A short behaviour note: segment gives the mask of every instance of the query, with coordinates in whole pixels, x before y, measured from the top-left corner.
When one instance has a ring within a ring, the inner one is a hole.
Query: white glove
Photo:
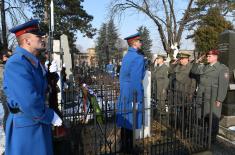
[[[138,104],[140,103],[136,102],[135,105],[135,109],[138,110]],[[132,101],[132,106],[134,109],[134,103]]]
[[[56,62],[57,61],[53,60],[49,68],[50,73],[57,72],[58,71],[58,67]]]
[[[48,68],[49,60],[46,60],[45,65],[44,63],[45,66],[45,68],[48,72]]]
[[[52,122],[53,125],[56,126],[61,126],[62,125],[62,121],[60,117],[54,112],[54,116]]]
[[[68,89],[68,87],[69,87],[67,83],[65,81],[64,85],[64,89]]]

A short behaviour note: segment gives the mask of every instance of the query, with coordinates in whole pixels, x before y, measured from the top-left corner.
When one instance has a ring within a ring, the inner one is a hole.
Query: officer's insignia
[[[26,57],[26,58],[32,65],[36,66],[36,62],[30,58]]]
[[[34,61],[31,59],[28,60],[32,63],[31,64],[35,66],[36,65],[35,61]]]
[[[229,74],[228,73],[224,73],[224,76],[227,80],[229,78]]]

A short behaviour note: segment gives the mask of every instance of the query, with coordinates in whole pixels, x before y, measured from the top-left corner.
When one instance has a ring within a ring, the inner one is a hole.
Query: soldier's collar
[[[218,62],[217,62],[213,64],[210,64],[210,66],[218,67],[220,63]]]
[[[16,52],[18,52],[25,56],[26,59],[29,60],[30,63],[37,68],[38,68],[39,61],[36,56],[29,52],[25,49],[21,47],[17,46],[19,47],[16,47]]]
[[[164,65],[164,63],[160,64],[158,66],[160,67]]]
[[[130,47],[129,46],[128,51],[134,52],[137,52],[138,50],[132,47]]]

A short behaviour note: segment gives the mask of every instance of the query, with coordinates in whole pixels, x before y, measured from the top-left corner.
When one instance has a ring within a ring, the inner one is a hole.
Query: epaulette
[[[221,63],[221,67],[227,69],[229,68],[224,64]]]
[[[34,66],[37,67],[37,65],[35,61],[28,57],[24,55],[23,55],[26,59],[27,60]]]

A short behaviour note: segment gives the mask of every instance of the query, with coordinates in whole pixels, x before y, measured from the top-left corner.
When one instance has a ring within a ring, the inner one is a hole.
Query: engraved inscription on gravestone
[[[229,48],[229,43],[222,43],[218,45],[219,49],[217,49],[221,52],[228,52]]]

